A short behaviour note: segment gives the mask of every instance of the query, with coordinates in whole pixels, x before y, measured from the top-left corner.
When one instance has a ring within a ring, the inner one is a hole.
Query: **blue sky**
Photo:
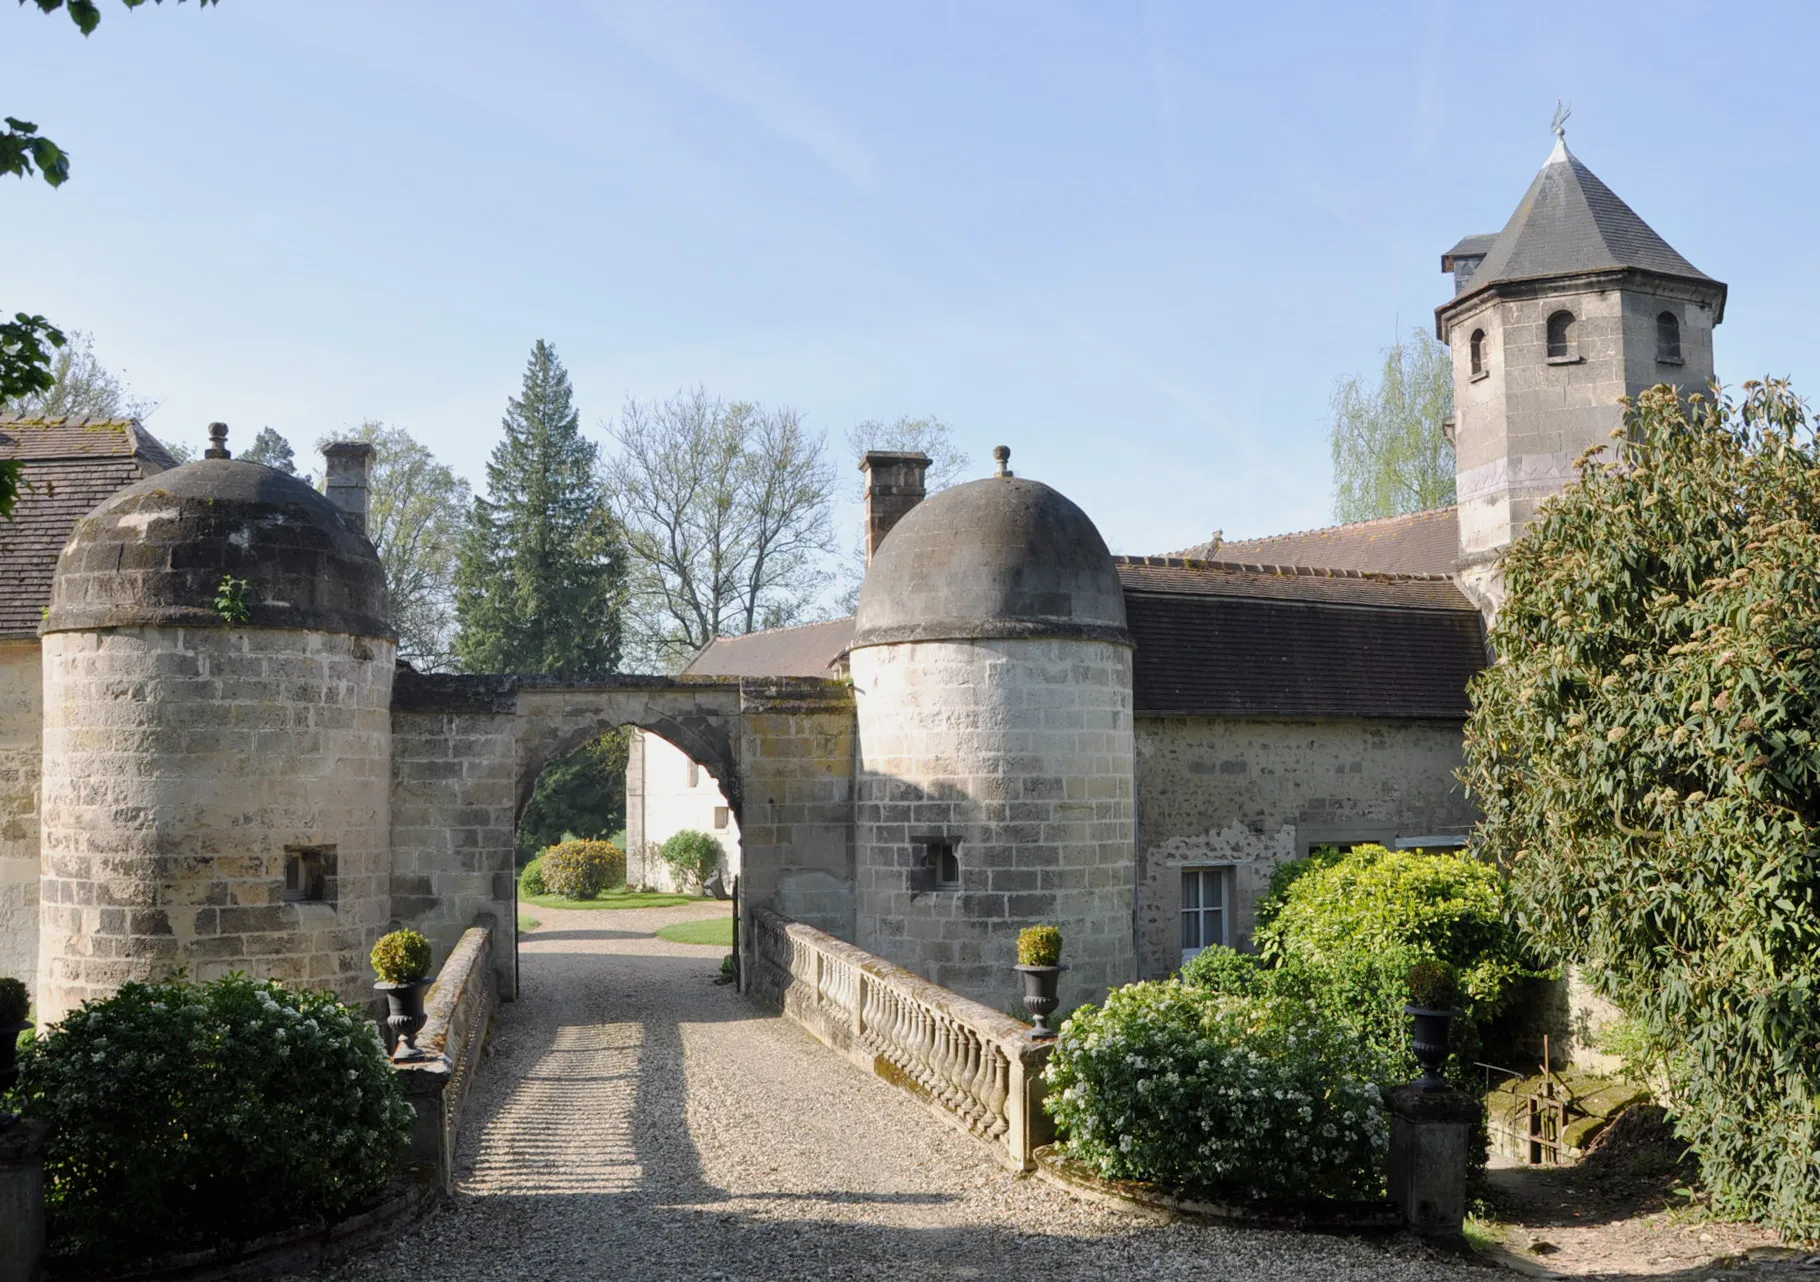
[[[160,435],[198,445],[209,419],[228,420],[241,444],[268,423],[301,447],[369,417],[405,425],[476,480],[535,337],[557,345],[591,428],[623,404],[699,383],[720,395],[793,405],[835,442],[859,419],[938,414],[987,473],[993,444],[1010,444],[1016,471],[1053,483],[1088,509],[1116,551],[1143,552],[1328,523],[1332,497],[1323,414],[1336,377],[1373,367],[1400,327],[1428,326],[1449,289],[1438,256],[1462,234],[1498,230],[1548,153],[1554,100],[1570,101],[1572,149],[1695,265],[1732,286],[1716,350],[1723,379],[1787,373],[1814,392],[1816,101],[1810,73],[1820,6],[1662,4],[1483,4],[851,3],[541,0],[238,0],[127,11],[105,0],[103,26],[85,42],[65,17],[0,3],[0,112],[34,121],[73,155],[71,183],[0,185],[0,304],[93,332],[100,356],[161,405],[149,423]]]

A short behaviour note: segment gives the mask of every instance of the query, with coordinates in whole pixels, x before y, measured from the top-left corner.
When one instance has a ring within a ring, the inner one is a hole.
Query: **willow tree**
[[[1375,387],[1357,374],[1338,383],[1330,399],[1330,439],[1335,490],[1334,518],[1344,523],[1447,506],[1455,501],[1455,451],[1442,430],[1453,409],[1450,349],[1416,329],[1407,341],[1394,344],[1383,353],[1383,364]]]
[[[1545,505],[1502,562],[1507,595],[1491,637],[1502,660],[1475,680],[1466,739],[1466,783],[1485,816],[1478,835],[1486,851],[1509,865],[1519,922],[1549,961],[1570,962],[1641,1025],[1665,1057],[1677,1127],[1699,1157],[1706,1185],[1721,1212],[1762,1218],[1789,1237],[1820,1237],[1820,738],[1820,458],[1804,407],[1783,384],[1746,384],[1742,402],[1679,399],[1670,387],[1653,388],[1630,406],[1611,446],[1583,457],[1577,482]]]

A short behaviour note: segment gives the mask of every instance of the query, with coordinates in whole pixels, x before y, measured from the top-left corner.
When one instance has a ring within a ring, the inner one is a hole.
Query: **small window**
[[[1656,322],[1657,344],[1657,362],[1675,364],[1682,363],[1681,333],[1679,319],[1672,311],[1663,311],[1658,316]]]
[[[1228,944],[1227,886],[1230,869],[1220,868],[1191,868],[1182,870],[1182,960],[1186,962],[1205,948]]]
[[[728,827],[730,818],[730,808],[723,806],[716,806],[713,812],[713,825],[716,830],[723,830]]]
[[[1483,377],[1488,371],[1486,367],[1485,332],[1481,329],[1473,332],[1470,339],[1470,371],[1473,378]]]
[[[961,884],[961,869],[956,841],[944,838],[932,838],[919,841],[923,854],[923,883],[933,889],[944,890],[960,889]]]
[[[1551,360],[1571,360],[1577,356],[1574,331],[1575,317],[1571,312],[1563,310],[1553,313],[1547,320],[1547,357]]]
[[[699,786],[700,776],[700,768],[698,762],[690,761],[687,768],[688,787],[692,789]]]
[[[284,901],[293,903],[312,902],[334,903],[336,896],[336,856],[334,846],[287,847],[285,851],[285,872]]]

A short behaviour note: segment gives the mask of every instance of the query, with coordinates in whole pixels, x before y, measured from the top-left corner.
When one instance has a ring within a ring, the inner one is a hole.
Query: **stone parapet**
[[[393,1068],[417,1115],[409,1150],[411,1163],[432,1170],[443,1191],[454,1192],[453,1160],[466,1093],[479,1061],[498,994],[492,958],[495,919],[485,914],[464,935],[445,960],[438,977],[425,996],[425,1023],[415,1042],[429,1057],[422,1061],[394,1063]]]
[[[858,1066],[923,1099],[939,1117],[998,1147],[1007,1164],[1018,1170],[1032,1170],[1035,1150],[1053,1139],[1053,1125],[1042,1107],[1044,1070],[1054,1043],[1033,1038],[1024,1024],[821,932],[761,908],[750,913],[755,963],[747,991],[780,1006],[786,1015]]]

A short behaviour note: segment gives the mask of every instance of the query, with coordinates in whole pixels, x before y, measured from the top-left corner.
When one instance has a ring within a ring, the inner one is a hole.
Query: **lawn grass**
[[[517,916],[517,929],[520,934],[528,933],[535,930],[541,923],[536,919],[519,912]]]
[[[651,892],[640,892],[620,889],[604,892],[594,900],[577,900],[558,895],[525,896],[519,902],[554,909],[577,910],[653,908],[678,906],[699,902],[696,896]]]
[[[730,914],[726,916],[678,923],[659,928],[656,933],[658,937],[676,943],[731,948],[733,940],[733,922]]]

